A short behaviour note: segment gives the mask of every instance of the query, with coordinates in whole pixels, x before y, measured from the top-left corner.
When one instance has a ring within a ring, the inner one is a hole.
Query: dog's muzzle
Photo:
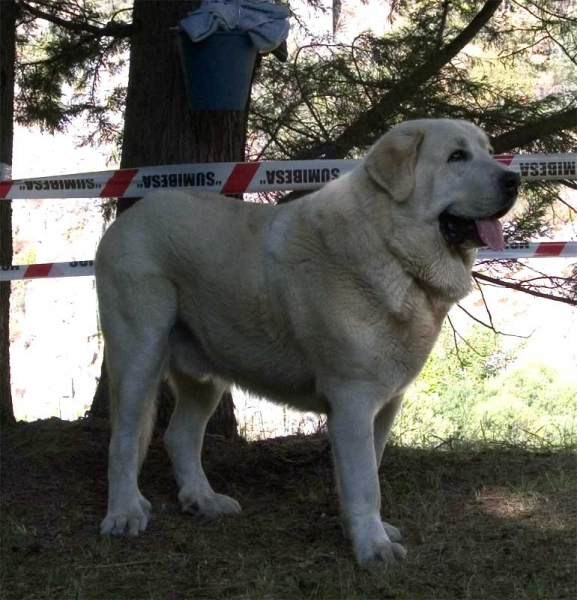
[[[451,214],[451,206],[440,215],[439,220],[442,234],[449,245],[467,249],[487,246],[494,250],[504,250],[505,245],[502,228],[499,219],[509,212],[517,198],[521,179],[519,174],[506,169],[502,174],[499,181],[499,186],[502,193],[503,205],[499,210],[485,218],[468,218]]]
[[[515,201],[517,197],[521,180],[521,178],[519,174],[509,170],[506,170],[502,175],[500,181],[500,186],[504,193],[506,198],[508,198],[510,202],[509,206],[504,214],[511,208]]]

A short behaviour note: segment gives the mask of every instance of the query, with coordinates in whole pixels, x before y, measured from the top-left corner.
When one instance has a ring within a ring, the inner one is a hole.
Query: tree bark
[[[16,8],[15,0],[0,0],[0,163],[12,165],[13,125],[14,83],[15,51],[15,30]],[[10,282],[0,282],[0,425],[15,422],[11,392],[9,317]],[[0,265],[11,265],[13,253],[12,240],[12,210],[10,201],[0,201]]]
[[[246,135],[245,112],[213,111],[192,112],[188,107],[175,36],[169,30],[199,4],[183,0],[166,1],[135,0],[133,18],[129,79],[121,163],[122,168],[168,164],[243,161]],[[207,431],[231,437],[237,434],[237,430],[231,395],[225,395],[209,424]],[[160,395],[158,421],[166,424],[170,394],[164,386]],[[118,203],[118,213],[123,212],[135,203],[138,199],[120,199]],[[99,385],[96,396],[102,398],[103,392]]]

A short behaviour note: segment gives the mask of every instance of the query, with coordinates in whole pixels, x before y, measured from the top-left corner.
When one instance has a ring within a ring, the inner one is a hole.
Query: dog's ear
[[[394,200],[401,202],[407,200],[412,192],[414,185],[414,174],[419,146],[424,136],[423,130],[408,122],[396,127],[380,139],[369,152],[364,162],[365,169],[373,181],[388,192]]]

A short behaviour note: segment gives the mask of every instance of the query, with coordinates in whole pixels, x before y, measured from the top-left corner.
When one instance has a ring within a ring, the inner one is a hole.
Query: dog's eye
[[[450,156],[449,155],[448,162],[454,162],[467,160],[468,156],[468,154],[463,150],[456,150]]]

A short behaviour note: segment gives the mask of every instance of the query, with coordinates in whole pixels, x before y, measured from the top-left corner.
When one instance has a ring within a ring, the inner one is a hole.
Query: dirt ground
[[[3,600],[70,599],[124,600],[321,598],[325,599],[450,600],[574,599],[577,591],[577,462],[572,453],[536,453],[517,449],[495,448],[428,451],[394,447],[387,449],[381,472],[384,518],[402,529],[408,550],[408,561],[395,569],[364,573],[354,565],[350,548],[341,535],[328,440],[324,436],[290,438],[251,443],[208,437],[204,454],[205,468],[215,490],[235,497],[243,507],[242,515],[212,522],[179,514],[168,460],[157,431],[141,477],[141,489],[153,505],[153,518],[146,533],[136,538],[102,538],[97,530],[106,508],[106,468],[108,427],[105,421],[85,420],[71,423],[52,419],[2,429],[1,441],[1,550],[0,595]]]

